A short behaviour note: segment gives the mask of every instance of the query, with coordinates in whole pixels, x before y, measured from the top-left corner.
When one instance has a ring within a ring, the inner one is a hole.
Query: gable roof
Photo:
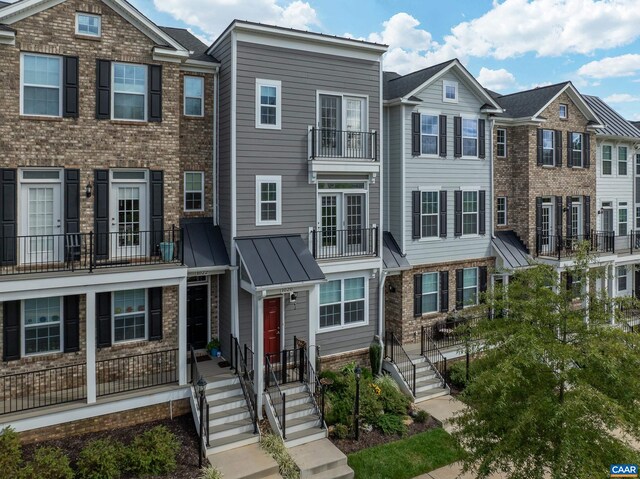
[[[604,128],[600,129],[596,132],[597,136],[620,137],[627,137],[636,139],[640,139],[640,131],[621,116],[612,108],[601,99],[599,97],[584,95],[584,99],[595,112],[603,122]]]
[[[198,38],[186,29],[182,28],[160,26],[162,30],[173,38],[185,48],[189,51],[189,58],[194,60],[216,63],[218,62],[211,56],[207,54],[208,46],[205,44]]]
[[[640,121],[631,121],[630,123],[639,130],[640,130]]]
[[[507,95],[501,95],[497,94],[496,100],[505,111],[498,116],[510,118],[518,118],[533,117],[560,93],[570,82],[564,82],[557,84],[536,88]]]

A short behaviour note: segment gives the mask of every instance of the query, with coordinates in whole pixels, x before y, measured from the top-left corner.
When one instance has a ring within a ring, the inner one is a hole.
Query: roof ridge
[[[545,89],[555,87],[562,85],[570,84],[572,82],[570,81],[563,81],[565,82],[560,82],[555,84],[532,88],[509,94],[501,95],[500,99],[501,98],[521,94],[533,91]]]
[[[411,72],[404,75],[401,75],[396,78],[395,78],[388,80],[389,82],[394,81],[399,79],[403,79],[409,77],[414,74],[421,73],[429,69],[445,65],[446,64],[451,63],[457,60],[457,58],[453,58],[453,59],[423,68],[422,69]]]

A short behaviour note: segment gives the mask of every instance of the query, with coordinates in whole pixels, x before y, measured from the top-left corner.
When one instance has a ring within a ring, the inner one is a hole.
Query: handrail
[[[198,384],[201,378],[203,378],[199,371],[196,354],[192,344],[189,344],[191,365],[191,383],[193,390],[198,402],[199,418],[199,465],[202,467],[203,456],[205,459],[207,455],[207,449],[210,445],[210,432],[209,428],[210,416],[210,406],[204,394],[198,394]]]
[[[400,374],[411,390],[414,398],[416,394],[416,366],[392,331],[387,331],[385,335],[385,356],[389,357],[396,366]]]
[[[311,141],[311,147],[310,158],[313,160],[321,158],[339,158],[378,161],[378,139],[377,132],[373,131],[340,130],[332,128],[321,128],[313,127],[310,129]]]
[[[266,354],[265,357],[266,380],[265,381],[265,391],[268,395],[272,405],[276,420],[278,423],[282,432],[283,439],[286,439],[286,394],[281,389],[271,363],[270,354]],[[273,390],[277,391],[281,403],[282,409],[281,415],[278,410],[277,403],[274,399]]]
[[[352,227],[345,229],[341,229],[328,227],[322,228],[313,228],[310,232],[309,240],[311,244],[312,253],[315,259],[331,259],[348,257],[369,256],[377,256],[379,252],[378,236],[379,230],[378,226],[373,226],[368,228]]]
[[[325,389],[316,373],[314,368],[308,356],[308,352],[305,347],[306,376],[305,381],[309,388],[315,409],[319,414],[321,418],[321,423],[320,428],[325,429]],[[318,396],[320,396],[320,403],[318,403]]]
[[[244,355],[237,338],[233,337],[236,364],[235,367],[243,393],[246,402],[248,407],[254,428],[254,434],[258,433],[257,401],[257,394],[256,396],[253,380],[253,369],[250,374],[247,365],[247,355],[250,350],[245,343]],[[250,353],[253,357],[253,352]]]
[[[434,371],[436,375],[440,379],[442,387],[446,387],[447,367],[447,358],[442,353],[434,341],[430,337],[425,334],[423,329],[422,336],[422,355]]]

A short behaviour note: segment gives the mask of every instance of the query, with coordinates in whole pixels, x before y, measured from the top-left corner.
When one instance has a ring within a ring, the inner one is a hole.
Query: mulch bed
[[[152,422],[130,427],[66,438],[39,442],[23,446],[23,456],[26,462],[30,460],[38,446],[52,446],[62,448],[70,459],[72,466],[76,461],[79,453],[87,442],[97,439],[115,439],[128,445],[135,437],[152,428],[159,425],[164,425],[177,436],[181,447],[177,454],[177,468],[173,473],[161,476],[146,476],[158,479],[198,479],[200,471],[198,465],[198,437],[191,414],[175,418]],[[129,476],[123,476],[123,479],[129,479]]]
[[[371,447],[396,441],[403,438],[396,435],[385,435],[374,428],[371,432],[360,431],[360,437],[358,441],[354,439],[338,439],[331,437],[330,438],[334,445],[346,455]],[[441,427],[441,422],[431,417],[424,423],[412,422],[408,427],[407,437],[420,433],[425,432],[431,429]]]

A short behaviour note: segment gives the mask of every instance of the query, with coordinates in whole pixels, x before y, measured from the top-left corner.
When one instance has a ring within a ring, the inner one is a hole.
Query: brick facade
[[[369,352],[369,348],[364,349],[360,349],[338,354],[324,356],[320,355],[320,370],[322,371],[326,370],[337,371],[350,363],[354,362],[361,367],[370,367]]]

